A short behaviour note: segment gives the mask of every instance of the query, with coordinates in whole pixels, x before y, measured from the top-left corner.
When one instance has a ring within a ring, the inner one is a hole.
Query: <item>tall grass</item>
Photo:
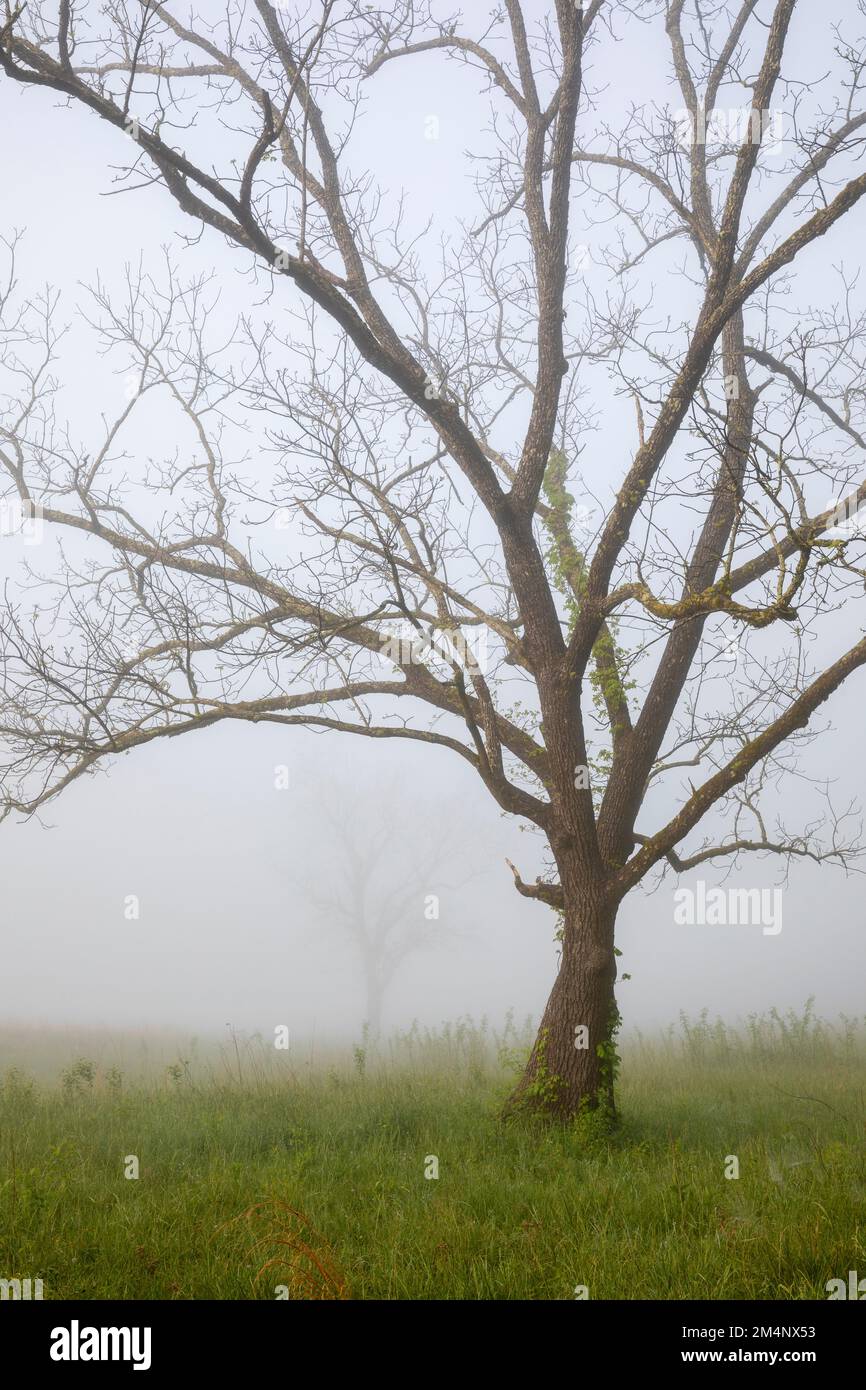
[[[529,1025],[460,1022],[438,1031],[408,1030],[376,1048],[364,1037],[353,1048],[276,1051],[268,1038],[233,1035],[220,1044],[160,1040],[143,1066],[139,1039],[104,1040],[87,1055],[76,1038],[0,1038],[0,1055],[12,1059],[0,1091],[0,1277],[42,1277],[47,1298],[190,1298],[569,1299],[584,1285],[592,1298],[825,1298],[825,1282],[857,1268],[866,1277],[866,1170],[864,1076],[866,1038],[861,1020],[817,1020],[810,1005],[799,1015],[770,1012],[735,1030],[703,1014],[654,1039],[636,1035],[623,1049],[620,1129],[614,1136],[523,1122],[502,1125],[498,1113],[532,1034]],[[124,1177],[131,1156],[138,1158],[139,1178]]]

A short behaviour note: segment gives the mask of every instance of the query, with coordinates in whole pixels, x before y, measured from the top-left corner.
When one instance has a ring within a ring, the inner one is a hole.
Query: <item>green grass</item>
[[[304,1062],[249,1038],[210,1056],[195,1048],[167,1069],[129,1081],[112,1061],[59,1066],[54,1085],[29,1080],[20,1065],[7,1073],[0,1097],[0,1277],[42,1277],[46,1298],[273,1299],[280,1284],[292,1298],[435,1299],[568,1299],[584,1284],[591,1298],[824,1299],[827,1279],[866,1269],[866,1169],[863,1031],[850,1019],[831,1029],[807,1012],[800,1018],[770,1014],[737,1034],[703,1017],[652,1043],[639,1037],[625,1047],[620,1089],[621,1129],[612,1137],[523,1121],[502,1127],[496,1114],[512,1078],[501,1048],[520,1049],[525,1039],[463,1024],[434,1036],[413,1030],[376,1057],[360,1046],[353,1055]],[[2,1056],[33,1054],[45,1072],[44,1039],[6,1036]],[[739,1180],[724,1178],[727,1155],[739,1157]],[[125,1156],[140,1160],[140,1178],[124,1178]],[[424,1177],[426,1156],[438,1156],[439,1180]]]

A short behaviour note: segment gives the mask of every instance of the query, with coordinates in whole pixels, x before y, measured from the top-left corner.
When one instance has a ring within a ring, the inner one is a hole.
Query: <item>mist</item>
[[[226,1026],[267,1035],[286,1024],[293,1038],[355,1040],[366,1022],[360,954],[350,938],[322,922],[308,891],[311,882],[338,880],[345,867],[318,803],[324,795],[353,806],[358,820],[391,825],[380,874],[395,881],[440,821],[454,815],[464,828],[473,873],[444,860],[406,911],[405,927],[434,938],[406,956],[391,978],[382,1010],[385,1031],[469,1017],[540,1016],[557,968],[556,918],[548,908],[515,894],[509,859],[528,882],[546,869],[542,844],[527,825],[498,811],[469,769],[435,749],[331,734],[227,724],[140,747],[73,785],[30,820],[12,817],[0,827],[2,882],[0,1013],[6,1022],[42,1029],[91,1025],[113,1030],[163,1028],[223,1036]],[[126,265],[158,268],[157,245],[170,246],[184,274],[212,270],[220,281],[220,312],[227,319],[251,298],[235,252],[214,236],[186,244],[189,223],[156,188],[117,196],[110,169],[117,156],[115,133],[73,105],[61,121],[36,92],[3,84],[3,128],[15,132],[0,154],[4,188],[17,188],[15,206],[6,206],[5,229],[24,228],[15,267],[19,282],[57,286],[70,335],[64,359],[65,408],[78,423],[93,422],[118,399],[124,383],[113,364],[80,351],[84,287],[98,280],[117,290]],[[866,954],[861,878],[806,859],[779,865],[762,861],[759,883],[783,886],[783,930],[771,937],[754,926],[678,926],[674,921],[674,873],[630,893],[619,916],[619,1001],[626,1031],[657,1029],[704,1009],[732,1020],[771,1006],[798,1008],[811,995],[822,1015],[862,1012]],[[438,202],[455,225],[473,208],[464,145],[486,109],[475,85],[450,69],[445,87],[436,55],[382,72],[386,100],[371,112],[362,137],[384,183],[406,191],[410,220]],[[803,754],[803,771],[831,786],[838,805],[854,801],[861,784],[864,749],[862,673],[836,693],[813,743]],[[813,291],[835,294],[834,266],[861,256],[863,223],[860,215],[840,229],[833,265],[812,256]],[[655,282],[667,313],[679,313],[693,298],[672,254]],[[815,808],[810,786],[793,776],[774,797],[794,820],[809,818]],[[683,876],[682,884],[754,884],[755,870],[709,867]],[[829,30],[809,13],[800,19],[798,54],[830,43]],[[154,407],[141,445],[145,453],[170,441],[173,426]],[[606,419],[608,455],[629,440],[634,421],[623,412]],[[603,457],[583,464],[603,508],[613,493]],[[3,537],[3,574],[14,575],[24,552],[14,538]],[[622,46],[624,71],[647,77],[633,45]],[[828,642],[845,637],[845,613],[830,619]],[[438,896],[438,926],[424,917],[426,896]],[[672,803],[652,805],[659,818]]]

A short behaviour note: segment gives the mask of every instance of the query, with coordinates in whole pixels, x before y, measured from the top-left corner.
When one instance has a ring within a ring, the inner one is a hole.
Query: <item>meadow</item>
[[[523,1119],[503,1125],[498,1114],[528,1043],[528,1026],[459,1023],[431,1033],[415,1027],[375,1050],[366,1039],[346,1049],[277,1052],[267,1038],[232,1036],[226,1043],[0,1029],[0,1278],[43,1278],[45,1299],[572,1299],[580,1287],[593,1299],[826,1299],[825,1283],[854,1269],[866,1276],[866,1034],[861,1020],[820,1021],[808,1007],[798,1015],[771,1012],[735,1030],[702,1014],[652,1038],[634,1035],[623,1044],[619,1127],[613,1134],[580,1122],[566,1129]]]

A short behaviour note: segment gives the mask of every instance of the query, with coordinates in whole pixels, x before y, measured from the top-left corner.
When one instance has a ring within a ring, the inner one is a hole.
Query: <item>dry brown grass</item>
[[[290,1299],[319,1300],[344,1300],[350,1297],[345,1278],[339,1270],[332,1251],[323,1237],[300,1211],[278,1197],[270,1197],[254,1204],[218,1228],[215,1236],[244,1222],[256,1238],[248,1249],[248,1254],[279,1247],[259,1268],[253,1282],[257,1284],[269,1271],[275,1279],[275,1285],[286,1285]]]

